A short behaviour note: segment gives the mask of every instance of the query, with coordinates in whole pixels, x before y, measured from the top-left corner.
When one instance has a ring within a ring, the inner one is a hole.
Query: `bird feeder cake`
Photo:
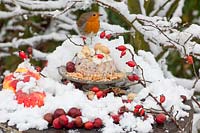
[[[83,80],[94,81],[96,82],[101,81],[111,81],[121,79],[125,77],[125,74],[121,72],[118,71],[112,58],[110,55],[110,51],[109,48],[102,44],[98,43],[93,47],[95,48],[90,48],[89,46],[85,45],[77,55],[77,57],[74,63],[75,67],[75,71],[73,72],[67,72],[67,75],[74,78]]]

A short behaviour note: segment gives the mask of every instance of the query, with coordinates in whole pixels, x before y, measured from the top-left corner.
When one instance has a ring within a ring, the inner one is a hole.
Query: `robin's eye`
[[[93,14],[93,16],[96,16],[96,14]]]

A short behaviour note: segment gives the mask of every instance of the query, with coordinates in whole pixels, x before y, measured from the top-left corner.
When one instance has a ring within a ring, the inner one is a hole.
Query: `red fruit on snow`
[[[84,124],[84,128],[88,130],[94,129],[92,128],[94,127],[93,122],[89,121],[88,121]]]
[[[143,106],[138,104],[139,105],[137,105],[134,107],[138,109],[143,108]]]
[[[52,113],[48,113],[46,114],[45,114],[43,118],[45,119],[43,120],[45,120],[50,124],[52,124],[53,120],[53,114]]]
[[[106,34],[105,31],[102,31],[100,34],[100,38],[103,39],[104,38]]]
[[[70,62],[67,62],[66,67],[67,72],[74,72],[75,70],[75,65],[72,61],[68,61]]]
[[[62,115],[57,118],[59,118],[59,122],[62,126],[66,126],[68,123],[68,119],[66,115]]]
[[[126,53],[126,51],[122,51],[120,57],[121,59]]]
[[[94,120],[94,124],[93,122],[95,128],[101,128],[103,124],[102,120],[99,118],[95,118]]]
[[[128,75],[127,78],[131,81],[138,81],[139,79],[139,77],[135,74],[131,74],[133,75]]]
[[[193,58],[191,55],[188,55],[186,58],[188,64],[193,64],[194,63]]]
[[[69,129],[70,129],[74,128],[75,124],[75,122],[73,121],[72,121],[68,122],[69,123],[65,126]]]
[[[142,108],[140,111],[139,115],[142,116],[146,115],[145,114],[145,110]]]
[[[185,102],[187,99],[188,98],[184,95],[179,96],[181,97],[183,101],[181,102]]]
[[[166,115],[164,114],[157,114],[155,118],[155,121],[159,124],[164,124],[164,123],[166,120]]]
[[[119,123],[120,119],[120,115],[112,114],[111,115],[111,116],[113,120],[114,123],[117,124]]]
[[[78,116],[81,116],[82,115],[80,109],[73,107],[68,111],[67,115],[68,114],[70,117],[74,118]]]
[[[127,46],[121,45],[115,48],[120,51],[126,51],[127,48],[125,47]]]
[[[164,95],[160,95],[160,103],[164,103],[165,101],[165,96]]]
[[[101,91],[96,92],[96,95],[98,99],[102,98],[104,94],[103,91],[99,90]]]
[[[79,116],[74,119],[74,123],[76,127],[81,128],[83,125],[82,118]]]
[[[112,36],[113,35],[110,34],[106,35],[106,39],[110,40]]]
[[[53,127],[57,129],[60,129],[62,126],[59,121],[59,118],[57,118],[53,120]]]
[[[98,54],[96,55],[98,59],[103,59],[104,57],[104,55],[102,54]]]
[[[139,113],[139,109],[137,108],[135,108],[133,112],[135,114],[133,115],[138,115]]]
[[[129,61],[125,63],[130,67],[132,67],[136,66],[136,63],[134,61]]]
[[[24,51],[19,51],[19,57],[22,59],[27,59],[28,57]]]
[[[62,115],[66,115],[65,111],[63,109],[59,108],[55,110],[53,115],[54,119],[57,118]]]
[[[91,91],[95,92],[95,93],[101,90],[97,87],[95,86],[91,88]]]
[[[37,72],[41,72],[41,67],[37,66],[35,68]]]

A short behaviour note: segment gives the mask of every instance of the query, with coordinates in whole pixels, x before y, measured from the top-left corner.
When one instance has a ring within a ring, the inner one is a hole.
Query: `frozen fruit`
[[[164,103],[165,101],[165,96],[164,95],[160,95],[160,103]]]
[[[70,129],[74,128],[75,124],[74,121],[72,121],[68,122],[69,123],[65,126],[69,129]]]
[[[126,51],[122,51],[120,55],[120,59],[121,58],[126,54]]]
[[[85,123],[84,126],[85,129],[89,130],[93,129],[94,125],[93,126],[93,122],[89,121]]]
[[[24,51],[19,51],[19,57],[22,59],[27,59],[28,57]]]
[[[164,124],[164,123],[166,120],[166,115],[161,113],[162,114],[157,114],[155,117],[155,121],[159,124]]]
[[[139,111],[138,107],[137,109],[136,107],[133,112],[135,114],[133,115],[138,115]]]
[[[59,119],[60,124],[63,126],[67,125],[68,123],[68,119],[66,115],[62,115],[58,117]]]
[[[59,118],[57,118],[53,120],[53,127],[57,129],[60,129],[62,126],[59,121]]]
[[[74,121],[75,126],[79,128],[83,126],[82,118],[79,116],[75,118]]]
[[[95,86],[91,88],[91,91],[95,92],[95,93],[101,90],[97,87]]]
[[[104,55],[102,54],[96,54],[97,58],[99,59],[103,59],[104,57]]]
[[[142,108],[139,113],[139,116],[144,116],[145,114],[145,110]]]
[[[95,118],[93,123],[95,128],[101,128],[103,124],[102,120],[99,118]]]
[[[127,78],[131,81],[138,81],[139,79],[139,77],[135,74],[131,74],[133,75],[128,75]]]
[[[193,58],[191,55],[188,55],[186,58],[188,64],[193,64],[194,63]]]
[[[103,91],[99,91],[95,93],[97,94],[96,95],[98,99],[102,98],[104,94]]]
[[[43,118],[45,119],[43,120],[45,120],[50,124],[52,124],[53,120],[53,114],[52,113],[48,113],[46,114],[45,114]]]
[[[60,108],[59,108],[55,110],[53,115],[54,119],[60,117],[58,116],[65,115],[66,114],[64,110]]]
[[[119,46],[115,48],[120,51],[125,51],[127,49],[126,46],[122,45]]]
[[[113,120],[114,123],[117,124],[119,123],[120,119],[120,115],[116,114],[111,114],[111,116]]]
[[[138,105],[135,106],[135,108],[139,109],[143,107],[143,106],[138,104]]]
[[[110,40],[112,36],[112,34],[108,34],[107,36],[106,34],[106,39]]]
[[[70,109],[69,110],[67,114],[73,118],[78,117],[76,116],[81,116],[82,115],[80,109],[76,108],[77,107],[73,107]]]
[[[188,98],[184,95],[180,95],[181,99],[182,97],[182,102],[185,102],[187,99]]]
[[[105,31],[102,31],[100,34],[100,38],[103,39],[104,38],[106,34]]]
[[[125,63],[130,67],[132,67],[136,66],[136,63],[134,61],[129,61]]]
[[[67,72],[75,72],[75,65],[72,61],[68,61],[70,62],[67,62],[66,67]]]

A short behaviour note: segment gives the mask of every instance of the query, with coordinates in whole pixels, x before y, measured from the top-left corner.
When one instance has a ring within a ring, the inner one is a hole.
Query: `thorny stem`
[[[140,83],[142,86],[146,87],[146,81],[144,77],[144,71],[143,71],[143,68],[141,66],[137,64],[137,66],[135,66],[141,70],[141,73],[142,73],[142,78],[143,80],[139,80],[139,82],[138,83]],[[135,61],[133,52],[130,49],[127,49],[129,52],[131,54],[132,58],[133,61]],[[142,81],[144,81],[142,82]],[[143,83],[143,82],[145,82]]]
[[[162,105],[156,98],[157,97],[155,97],[150,93],[149,92],[148,96],[152,97],[161,108],[170,118],[174,123],[177,127],[178,129],[182,131],[183,129],[182,128],[173,116],[173,115],[168,112],[167,111]]]

